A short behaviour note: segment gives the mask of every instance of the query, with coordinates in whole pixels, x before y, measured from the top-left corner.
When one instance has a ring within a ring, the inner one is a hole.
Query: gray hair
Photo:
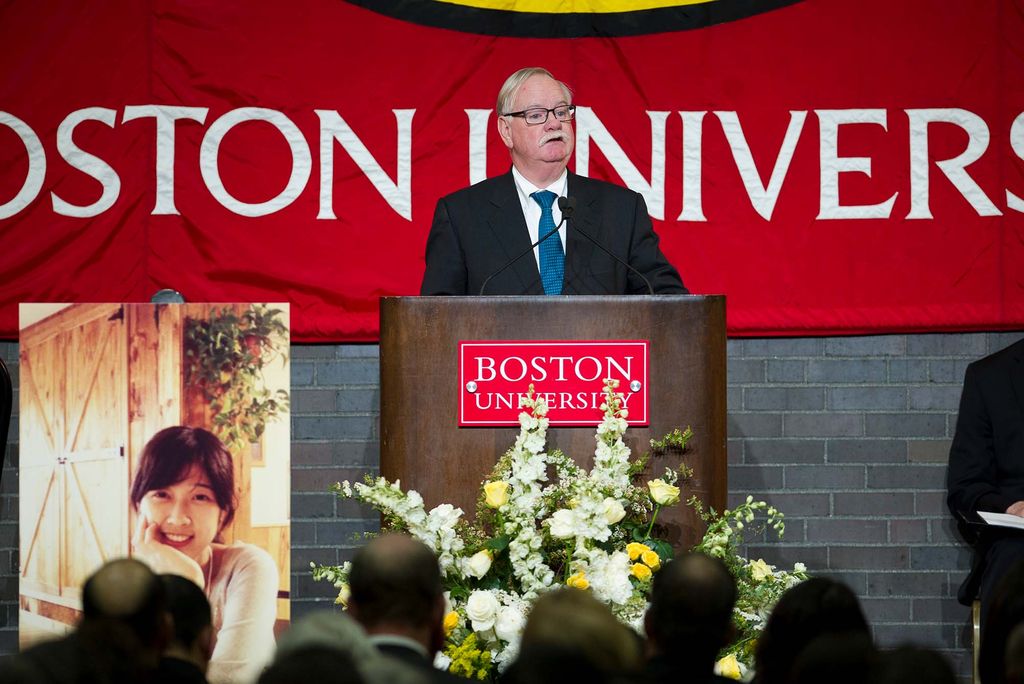
[[[499,116],[507,114],[520,87],[531,77],[537,75],[543,75],[555,80],[562,90],[567,103],[572,103],[572,91],[565,83],[557,79],[547,70],[541,67],[527,67],[517,71],[507,78],[499,91],[496,106],[496,111]]]
[[[311,613],[292,625],[279,639],[276,650],[275,661],[300,653],[305,649],[316,648],[333,649],[350,657],[367,684],[429,684],[429,679],[421,672],[402,662],[385,657],[371,642],[360,625],[347,614],[334,611],[322,610]]]

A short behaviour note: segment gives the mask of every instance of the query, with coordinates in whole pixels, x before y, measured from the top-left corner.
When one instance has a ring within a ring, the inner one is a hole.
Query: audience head
[[[568,682],[585,682],[589,684],[611,684],[615,679],[593,662],[591,658],[580,650],[574,649],[567,649],[562,645],[554,645],[535,643],[522,650],[517,658],[501,677],[502,684],[564,684]]]
[[[926,682],[930,684],[954,684],[957,680],[950,663],[939,653],[923,647],[906,645],[893,650],[880,653],[877,657],[875,666],[870,672],[868,681],[872,684],[904,684],[908,682]]]
[[[349,574],[350,596],[347,609],[369,634],[400,634],[420,641],[432,654],[442,646],[444,638],[443,622],[444,612],[443,586],[437,559],[432,550],[421,542],[403,534],[387,534],[373,539],[355,554]]]
[[[107,671],[116,680],[116,671],[127,677],[130,672],[154,668],[170,637],[169,617],[166,611],[166,595],[162,584],[149,567],[136,560],[124,558],[107,562],[85,581],[82,591],[83,616],[77,632],[94,656],[94,665],[98,671]]]
[[[385,658],[369,640],[364,630],[347,613],[324,610],[309,614],[292,625],[278,640],[275,661],[288,660],[310,650],[333,649],[349,657],[359,670],[363,680],[369,684],[426,684],[426,678],[418,671],[392,659]]]
[[[792,668],[801,651],[815,638],[827,634],[854,632],[870,635],[868,625],[855,594],[844,584],[827,578],[815,577],[798,584],[785,592],[772,612],[758,641],[756,655],[757,681],[761,684],[778,684],[788,681],[792,674]]]
[[[573,588],[562,588],[544,594],[535,601],[524,628],[520,649],[520,659],[525,661],[532,657],[557,659],[555,653],[589,662],[596,670],[611,676],[636,670],[640,664],[642,653],[639,637],[615,617],[607,606],[587,591]]]
[[[666,564],[654,577],[649,607],[645,620],[645,627],[650,643],[656,653],[678,659],[697,661],[710,672],[717,654],[721,648],[729,643],[733,634],[732,616],[737,594],[735,579],[721,560],[699,553],[689,553]]]
[[[833,634],[826,634],[812,640],[803,650],[795,660],[790,681],[794,684],[819,684],[824,681],[833,684],[869,684],[875,681],[870,675],[871,668],[875,665],[877,652],[869,635],[858,631],[849,631]]]
[[[982,637],[978,666],[980,678],[986,684],[1001,684],[1005,679],[1008,642],[1011,633],[1017,625],[1024,623],[1024,560],[1014,566],[997,584],[989,611],[982,626]]]
[[[158,645],[162,647],[168,636],[165,611],[166,597],[163,587],[158,578],[147,565],[132,559],[124,558],[111,561],[105,564],[86,580],[82,591],[83,613],[82,626],[102,623],[123,625],[128,628],[147,646]]]
[[[193,582],[177,575],[164,574],[159,576],[167,598],[167,607],[172,621],[172,636],[165,654],[187,660],[205,671],[213,651],[213,633],[210,604],[204,592]]]
[[[304,684],[308,682],[319,684],[365,684],[363,678],[351,657],[334,648],[325,646],[311,646],[300,650],[291,651],[274,661],[258,678],[257,684]]]

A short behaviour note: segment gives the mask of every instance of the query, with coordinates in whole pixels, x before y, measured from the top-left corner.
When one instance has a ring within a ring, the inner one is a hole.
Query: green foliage
[[[185,349],[184,358],[186,383],[201,389],[205,398],[209,401],[213,417],[212,431],[233,451],[237,452],[259,439],[268,421],[289,409],[289,394],[286,390],[269,391],[263,377],[263,369],[275,360],[286,361],[287,328],[282,320],[283,310],[255,304],[238,314],[229,307],[212,311],[207,319],[187,319],[184,328]]]
[[[736,508],[718,514],[712,509],[705,509],[702,503],[694,496],[687,501],[708,525],[706,533],[694,550],[719,558],[724,562],[737,581],[737,601],[733,616],[738,638],[720,655],[735,655],[740,662],[748,666],[752,663],[757,636],[763,628],[769,613],[785,590],[808,578],[805,566],[797,562],[792,571],[779,570],[760,559],[752,561],[740,554],[741,547],[746,541],[747,535],[758,538],[770,528],[780,539],[785,531],[784,514],[763,501],[755,501],[751,495]]]

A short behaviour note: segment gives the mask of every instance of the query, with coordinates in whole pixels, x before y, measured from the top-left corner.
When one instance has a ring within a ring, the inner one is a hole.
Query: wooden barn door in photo
[[[126,450],[128,434],[127,336],[123,309],[116,305],[75,305],[22,331],[20,348],[21,396],[21,479],[20,516],[23,531],[20,542],[22,642],[38,629],[51,632],[75,621],[80,603],[80,587],[89,574],[108,559],[128,554],[129,535],[127,489],[129,474]]]

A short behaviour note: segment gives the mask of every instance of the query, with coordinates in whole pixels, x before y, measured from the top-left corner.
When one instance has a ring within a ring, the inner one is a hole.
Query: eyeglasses
[[[511,112],[503,114],[502,116],[521,117],[529,126],[545,124],[550,114],[554,114],[557,121],[562,122],[568,122],[574,119],[576,105],[561,105],[551,109],[539,108],[532,108],[516,112]]]

